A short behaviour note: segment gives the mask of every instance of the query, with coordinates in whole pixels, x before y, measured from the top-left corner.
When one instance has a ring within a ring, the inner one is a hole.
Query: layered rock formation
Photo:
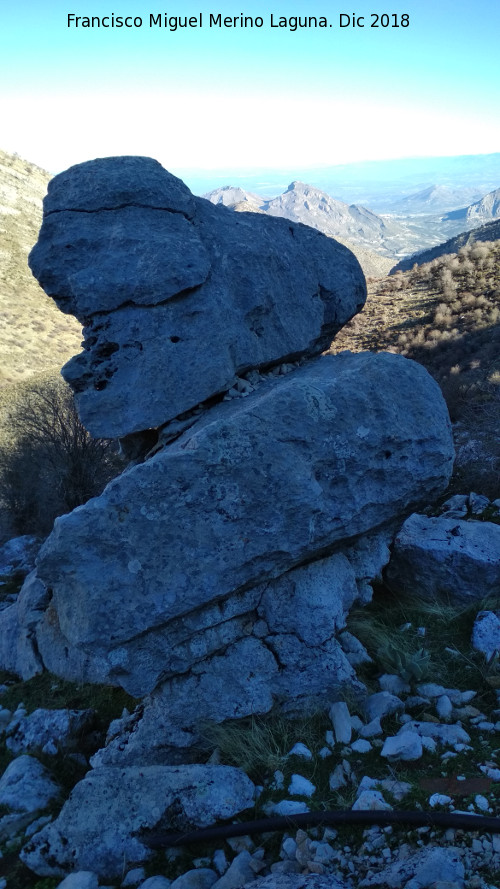
[[[420,503],[433,499],[447,484],[453,457],[449,418],[438,387],[421,366],[391,353],[316,357],[335,333],[362,305],[366,291],[360,267],[350,252],[318,232],[285,220],[236,215],[193,196],[184,184],[148,158],[111,158],[80,165],[55,178],[49,187],[42,230],[29,262],[49,295],[86,323],[85,351],[63,369],[74,388],[81,417],[94,434],[143,440],[152,448],[145,462],[135,462],[96,499],[58,519],[16,604],[0,616],[14,640],[1,646],[2,664],[26,677],[45,667],[66,678],[120,684],[135,697],[147,697],[136,713],[113,726],[107,747],[96,756],[95,765],[161,764],[183,760],[199,737],[198,723],[268,712],[277,701],[287,710],[331,704],[343,682],[357,683],[338,637],[353,601],[370,597],[370,584],[389,560],[389,545],[404,516]],[[235,378],[246,371],[256,385]]]
[[[94,436],[117,437],[159,426],[232,386],[236,374],[303,355],[312,356],[327,348],[334,334],[363,306],[367,292],[359,265],[348,249],[304,225],[252,215],[237,215],[192,195],[187,187],[150,158],[125,157],[93,161],[73,168],[52,180],[44,204],[44,219],[39,240],[28,259],[34,274],[63,311],[72,313],[84,323],[84,352],[64,367],[63,375],[74,389],[81,418]]]
[[[328,708],[340,696],[343,683],[363,694],[350,662],[352,639],[342,648],[342,631],[351,603],[371,597],[371,584],[389,561],[389,545],[406,515],[446,487],[454,458],[449,420],[438,386],[422,367],[395,354],[318,355],[339,328],[362,306],[366,291],[360,267],[348,250],[320,233],[285,220],[235,214],[193,196],[182,182],[148,158],[111,158],[80,165],[55,178],[50,185],[40,239],[29,260],[47,293],[86,324],[84,352],[63,369],[74,389],[82,419],[94,434],[122,438],[136,460],[96,498],[57,520],[15,604],[0,613],[0,664],[26,678],[45,668],[68,679],[119,684],[142,702],[110,726],[106,746],[93,756],[93,771],[78,785],[56,822],[31,839],[23,858],[39,875],[61,873],[76,861],[84,869],[100,858],[99,873],[115,877],[125,854],[141,861],[149,855],[137,836],[137,826],[202,824],[207,820],[188,805],[193,785],[231,784],[229,808],[209,789],[210,817],[228,817],[250,805],[253,791],[247,778],[170,770],[195,758],[204,723],[267,713],[276,705],[289,712]],[[100,823],[88,816],[103,798],[115,800],[102,844]]]

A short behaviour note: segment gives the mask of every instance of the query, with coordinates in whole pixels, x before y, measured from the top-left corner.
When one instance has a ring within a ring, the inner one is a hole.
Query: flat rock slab
[[[119,157],[95,160],[71,168],[50,181],[39,240],[29,256],[30,267],[40,283],[63,311],[73,314],[84,323],[84,352],[67,364],[62,374],[74,389],[81,418],[95,437],[119,437],[159,426],[232,386],[237,374],[292,358],[316,355],[328,347],[335,333],[364,305],[367,289],[360,265],[350,250],[312,228],[283,219],[236,213],[192,195],[187,186],[151,158]]]
[[[489,595],[498,594],[500,587],[500,525],[489,522],[469,521],[450,519],[444,516],[435,518],[414,514],[409,517],[396,537],[393,554],[386,572],[386,580],[394,590],[434,600],[440,596],[449,597],[450,601],[469,602],[481,600]]]
[[[94,769],[75,787],[56,820],[37,833],[21,851],[21,858],[30,869],[41,876],[58,876],[72,869],[91,870],[101,877],[114,880],[122,875],[124,863],[141,863],[154,854],[140,839],[141,830],[179,831],[208,826],[221,819],[228,819],[253,806],[255,789],[249,778],[240,770],[229,766],[192,765],[179,767],[160,766],[100,769]]]
[[[447,485],[454,455],[446,406],[436,383],[420,365],[393,354],[343,353],[338,356],[325,356],[285,377],[264,384],[248,398],[220,404],[173,443],[146,462],[127,471],[108,485],[103,494],[57,521],[39,556],[38,574],[50,589],[62,634],[73,645],[100,656],[178,618],[275,577],[391,521],[415,503],[434,497]]]

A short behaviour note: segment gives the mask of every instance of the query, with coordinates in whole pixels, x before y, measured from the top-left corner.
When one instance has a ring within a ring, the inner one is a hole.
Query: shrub
[[[3,412],[2,436],[0,442],[0,500],[7,513],[14,534],[34,533],[43,536],[49,533],[56,517],[72,510],[94,496],[100,494],[103,488],[123,467],[114,442],[93,439],[79,420],[70,388],[57,378],[47,377],[15,387],[8,387],[12,394]]]

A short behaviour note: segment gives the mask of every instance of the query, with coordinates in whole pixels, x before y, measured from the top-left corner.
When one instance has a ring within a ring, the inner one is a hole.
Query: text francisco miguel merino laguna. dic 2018
[[[407,28],[410,23],[409,13],[373,13],[361,16],[354,13],[341,12],[330,18],[323,16],[286,16],[270,13],[264,18],[260,16],[248,16],[241,13],[235,16],[224,16],[220,13],[199,13],[189,16],[170,15],[165,13],[150,13],[146,16],[124,16],[112,14],[101,16],[89,16],[67,13],[67,28],[142,28],[161,29],[174,32],[180,29],[198,28],[219,29],[259,29],[266,26],[274,29],[285,28],[293,32],[303,28],[384,28]]]

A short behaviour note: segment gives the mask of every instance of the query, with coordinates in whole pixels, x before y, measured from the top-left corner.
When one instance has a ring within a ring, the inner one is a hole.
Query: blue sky
[[[275,7],[256,2],[182,2],[160,6],[146,0],[49,0],[20,0],[16,3],[3,1],[0,11],[0,147],[16,152],[53,172],[92,157],[114,154],[143,154],[155,157],[174,172],[196,169],[240,170],[253,168],[288,169],[397,157],[486,153],[500,150],[500,67],[498,59],[499,0],[394,0],[390,2],[278,1]],[[67,13],[83,16],[142,16],[142,28],[67,28]],[[171,16],[196,16],[203,12],[204,27],[172,31],[149,27],[149,15],[166,12]],[[208,28],[209,12],[226,16],[263,16],[263,28]],[[281,16],[325,16],[332,28],[270,28],[271,10],[276,23]],[[372,13],[383,12],[411,17],[408,28],[371,28]],[[365,27],[338,28],[340,12],[352,16],[364,16]]]

